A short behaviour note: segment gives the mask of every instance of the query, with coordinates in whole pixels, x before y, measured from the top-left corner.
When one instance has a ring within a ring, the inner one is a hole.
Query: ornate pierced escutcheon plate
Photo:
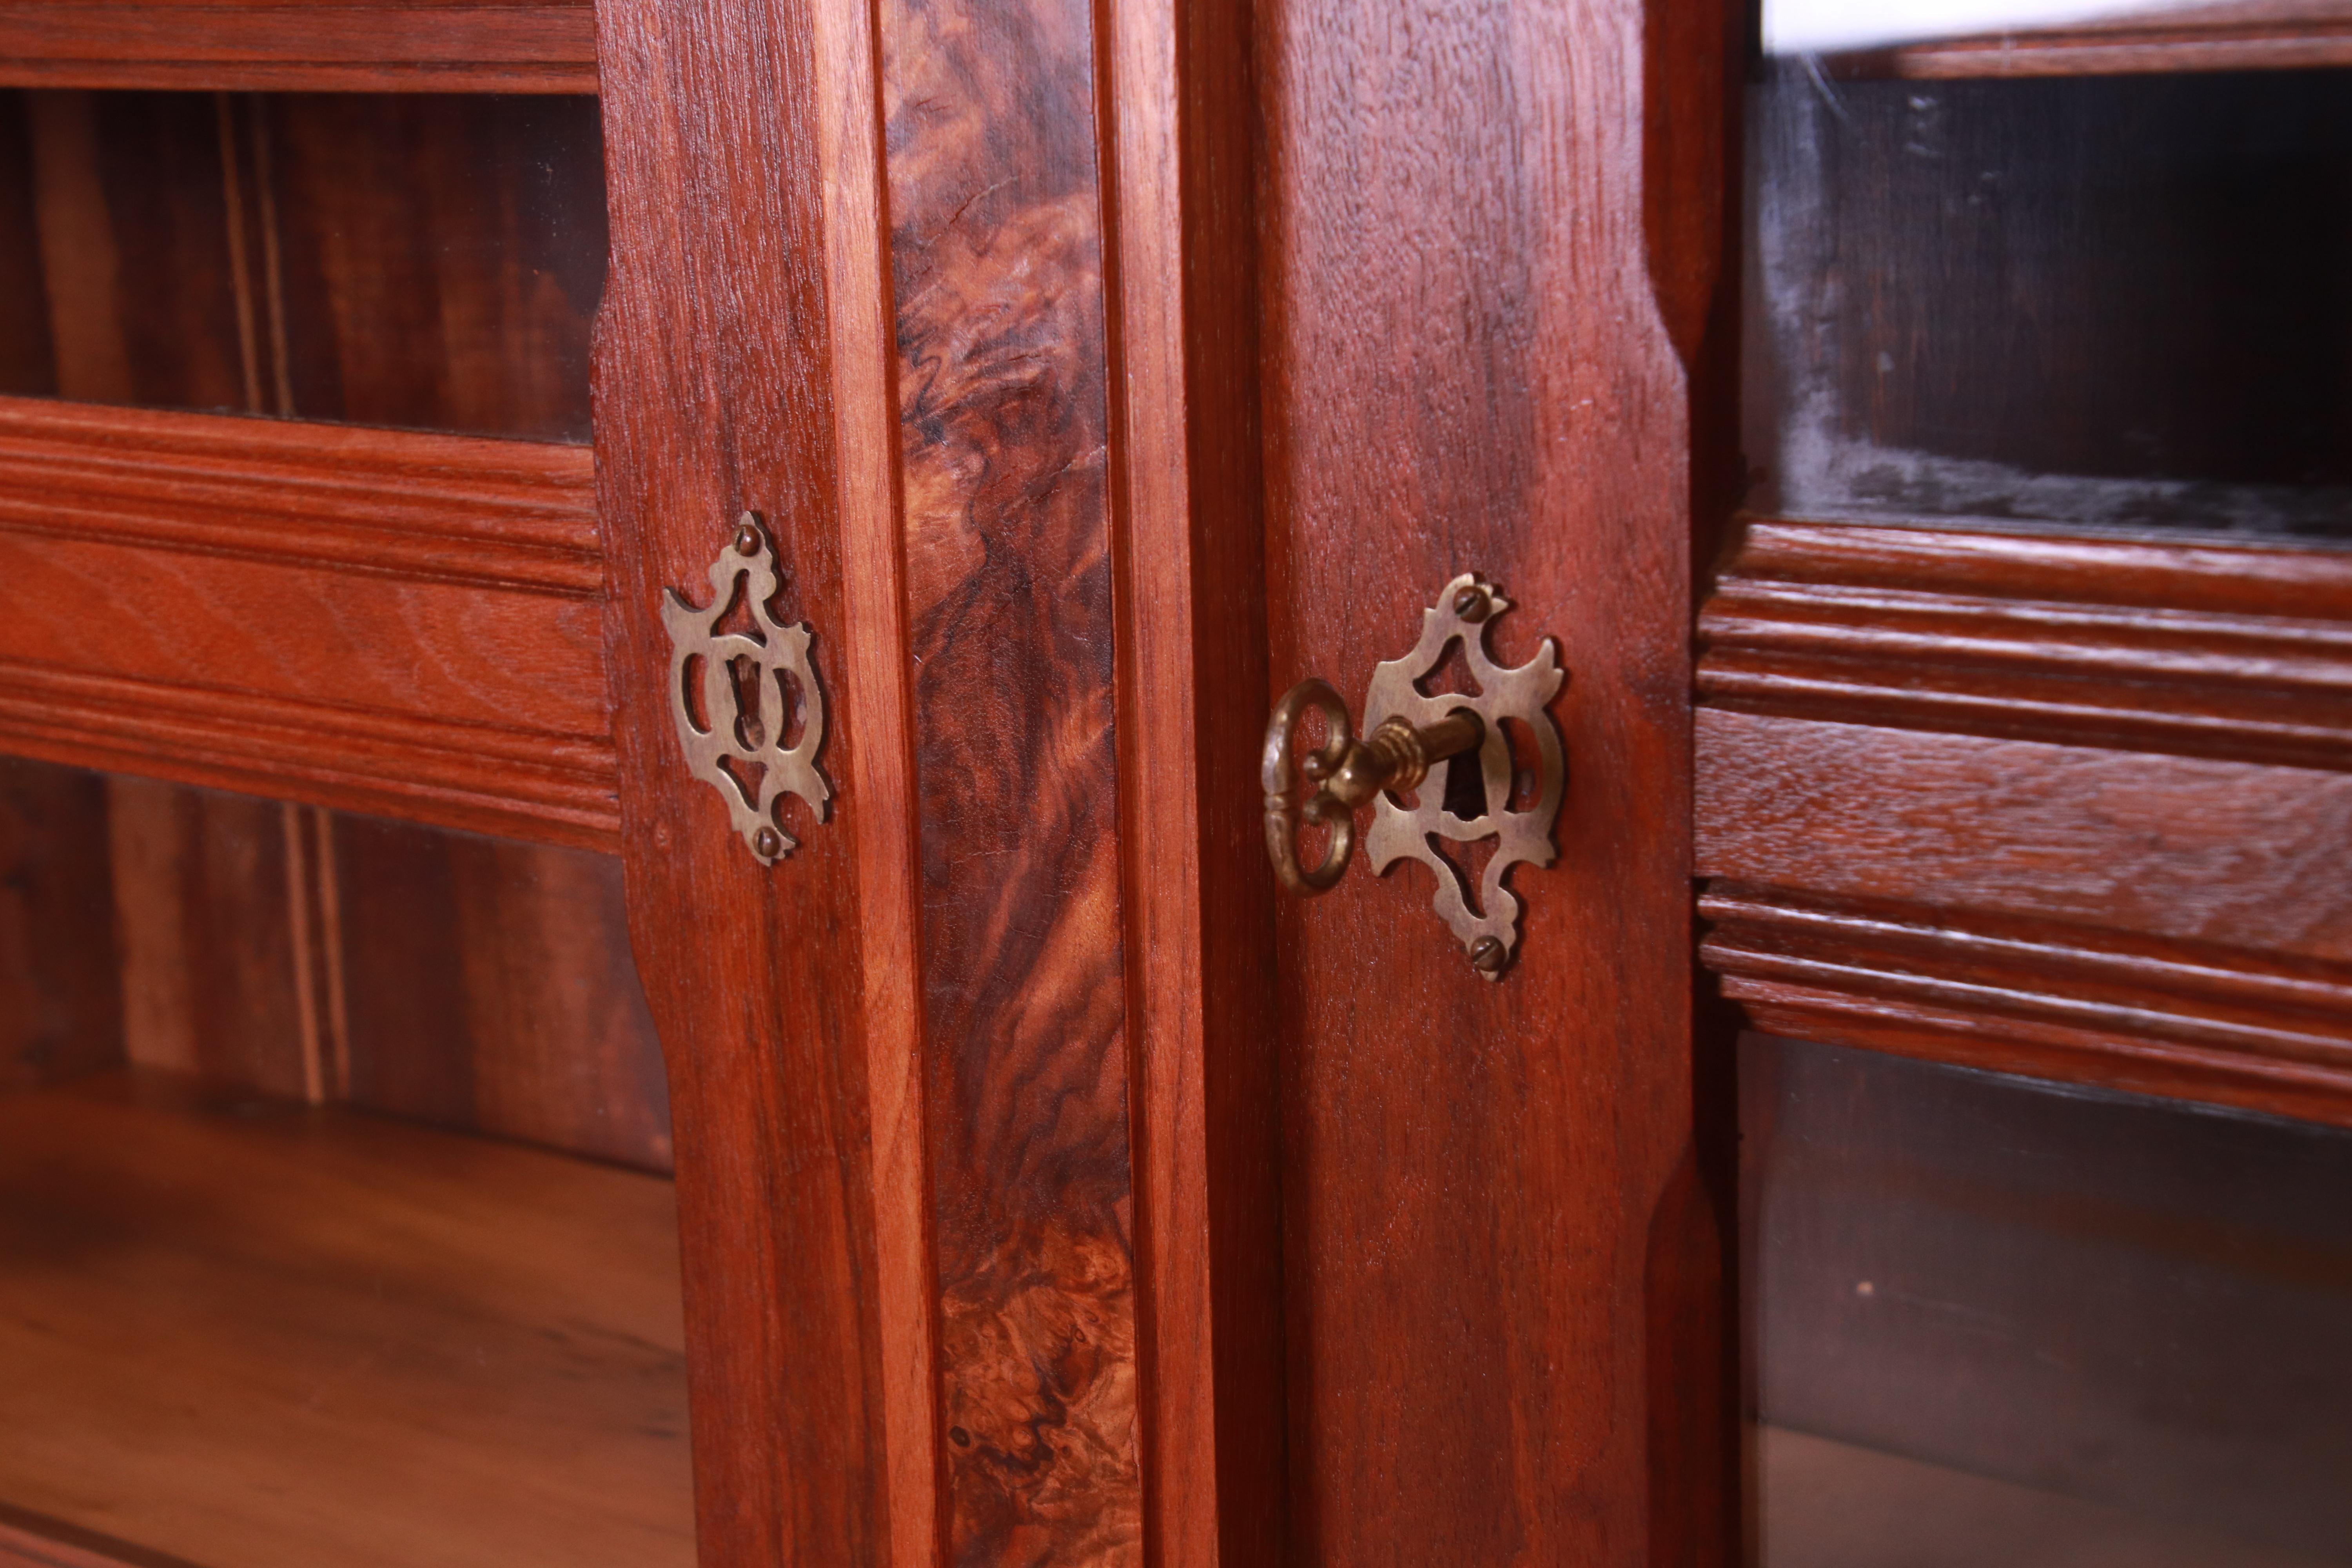
[[[1565,680],[1555,641],[1546,637],[1533,660],[1513,669],[1496,666],[1484,647],[1486,628],[1512,605],[1473,572],[1452,580],[1424,615],[1422,638],[1410,655],[1377,665],[1365,697],[1364,727],[1369,732],[1393,717],[1423,729],[1465,709],[1475,713],[1484,725],[1477,755],[1486,807],[1484,815],[1467,820],[1444,810],[1442,773],[1423,783],[1410,809],[1387,792],[1381,793],[1363,847],[1376,874],[1408,858],[1426,865],[1437,879],[1433,907],[1486,978],[1497,980],[1516,949],[1520,904],[1505,882],[1512,868],[1522,862],[1548,867],[1557,856],[1551,837],[1566,785],[1561,738],[1546,708]],[[1510,810],[1516,769],[1504,720],[1523,727],[1536,752],[1532,801],[1524,810]],[[1472,901],[1463,873],[1439,849],[1437,840],[1465,844],[1490,837],[1497,840]],[[1417,683],[1439,669],[1458,640],[1476,692],[1423,695]]]
[[[782,825],[778,805],[787,794],[800,796],[822,824],[831,791],[815,764],[826,728],[824,698],[809,653],[811,632],[806,623],[785,625],[770,607],[781,586],[773,545],[755,515],[745,512],[733,541],[709,568],[710,605],[698,610],[675,587],[666,591],[660,610],[672,641],[669,705],[691,773],[715,788],[727,802],[732,825],[761,864],[772,864],[798,847]],[[798,714],[797,738],[786,744]]]

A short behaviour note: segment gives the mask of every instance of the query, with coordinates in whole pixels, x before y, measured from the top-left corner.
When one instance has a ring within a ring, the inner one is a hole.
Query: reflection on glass
[[[1751,89],[1745,415],[1759,509],[1822,519],[1978,518],[2006,525],[2352,538],[2352,74],[2325,71],[1957,81],[1838,79],[1784,61]]]
[[[606,248],[598,121],[593,100],[545,97],[45,91],[0,89],[0,393],[571,440],[588,438],[588,345]]]
[[[2144,1568],[2264,1568],[2352,1562],[2352,1133],[1750,1036],[1742,1046],[1743,1264],[1763,1568],[2035,1568],[2109,1563]]]

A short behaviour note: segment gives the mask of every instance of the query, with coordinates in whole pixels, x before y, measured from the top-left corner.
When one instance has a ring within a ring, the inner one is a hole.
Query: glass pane
[[[2352,74],[2325,71],[1979,81],[1829,80],[1802,62],[1780,62],[1751,89],[1747,448],[1761,479],[1753,504],[1805,517],[1976,517],[2015,522],[2352,538]]]
[[[0,760],[0,1561],[13,1540],[77,1544],[122,1561],[229,1568],[687,1566],[694,1557],[677,1237],[661,1061],[625,940],[617,863],[609,858],[457,835],[151,783]]]
[[[1749,1036],[1742,1046],[1743,1270],[1757,1450],[1759,1537],[1764,1568],[2013,1568],[2109,1563],[2144,1568],[2246,1568],[2352,1562],[2352,1132]]]
[[[0,392],[164,407],[251,413],[580,441],[588,437],[588,345],[606,251],[597,104],[589,98],[338,94],[290,95],[0,90]]]

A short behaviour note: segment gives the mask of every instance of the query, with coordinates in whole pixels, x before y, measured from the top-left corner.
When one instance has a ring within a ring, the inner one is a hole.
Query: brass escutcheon
[[[805,623],[785,624],[770,607],[782,584],[773,545],[756,515],[747,511],[708,573],[713,596],[708,608],[697,608],[675,587],[664,592],[660,613],[672,642],[668,697],[675,726],[691,773],[714,787],[726,801],[732,826],[761,865],[772,865],[798,846],[782,826],[779,810],[784,794],[799,795],[822,824],[825,819],[830,790],[815,763],[826,731],[824,695],[810,657],[811,630]],[[717,629],[739,607],[743,631]],[[790,747],[783,745],[797,705],[800,734]]]
[[[1519,902],[1504,879],[1521,861],[1548,866],[1556,856],[1550,836],[1564,793],[1565,771],[1559,734],[1546,708],[1566,679],[1551,638],[1526,666],[1504,669],[1484,649],[1485,628],[1511,605],[1475,573],[1452,581],[1424,615],[1422,638],[1411,654],[1376,666],[1364,705],[1370,736],[1357,740],[1341,696],[1326,680],[1309,678],[1285,693],[1269,720],[1262,759],[1266,847],[1279,883],[1295,896],[1316,897],[1339,883],[1358,848],[1354,812],[1370,802],[1375,817],[1362,846],[1379,874],[1403,858],[1422,860],[1436,877],[1435,911],[1463,943],[1474,968],[1486,979],[1499,979],[1517,947]],[[1474,820],[1446,811],[1439,790],[1420,791],[1410,808],[1397,797],[1416,792],[1434,764],[1466,752],[1477,755],[1486,809]],[[1515,771],[1504,719],[1524,725],[1537,751],[1535,799],[1526,811],[1508,810]],[[1438,847],[1439,840],[1464,843],[1497,839],[1473,903],[1462,874]],[[1438,668],[1457,639],[1477,691],[1423,695],[1416,683]],[[1292,759],[1300,720],[1310,710],[1321,714],[1327,739],[1298,760],[1297,770],[1315,789],[1302,804],[1295,800]],[[1302,866],[1297,852],[1301,823],[1328,828],[1329,842],[1317,866]]]

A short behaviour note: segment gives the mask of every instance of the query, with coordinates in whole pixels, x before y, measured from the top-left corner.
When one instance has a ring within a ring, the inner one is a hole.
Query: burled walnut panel
[[[928,1078],[950,1554],[957,1563],[1140,1561],[1133,1257],[1117,817],[1102,255],[1090,12],[1072,0],[891,0],[881,8],[904,468],[909,616],[916,663]]]

